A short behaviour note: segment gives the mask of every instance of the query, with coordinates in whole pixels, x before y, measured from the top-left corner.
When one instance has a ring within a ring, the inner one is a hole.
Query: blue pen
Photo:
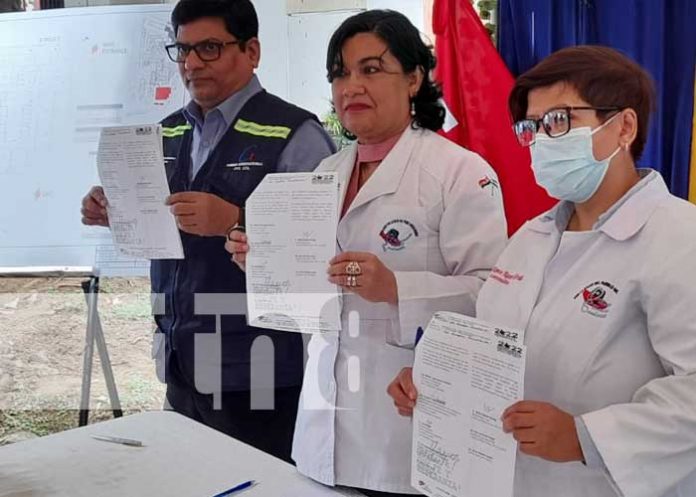
[[[255,484],[255,480],[251,480],[240,484],[227,490],[217,494],[212,497],[222,497],[229,496],[241,491],[249,488]]]
[[[415,345],[418,345],[424,333],[424,331],[422,327],[418,327],[416,334]]]

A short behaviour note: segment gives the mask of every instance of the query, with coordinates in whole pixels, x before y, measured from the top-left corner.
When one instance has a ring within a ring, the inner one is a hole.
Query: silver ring
[[[352,261],[347,264],[347,265],[345,269],[346,274],[356,276],[362,274],[362,270],[358,262],[356,261]]]
[[[357,286],[357,276],[353,275],[349,275],[348,277],[347,275],[347,286],[352,288]]]

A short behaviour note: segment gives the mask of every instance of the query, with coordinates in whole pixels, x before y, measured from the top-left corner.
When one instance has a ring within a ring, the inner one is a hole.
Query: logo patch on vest
[[[582,301],[581,312],[600,318],[605,318],[608,314],[612,305],[611,301],[618,292],[617,288],[609,282],[601,281],[597,281],[588,285],[575,295],[574,299],[578,299],[578,297],[582,297]]]
[[[254,167],[260,167],[265,166],[263,162],[259,160],[258,153],[258,148],[255,144],[244,149],[237,162],[227,164],[226,167],[231,168],[235,171],[247,171]]]
[[[398,251],[402,250],[406,247],[407,241],[414,237],[419,237],[418,232],[415,226],[410,221],[402,219],[396,219],[385,224],[379,234],[384,242],[382,246],[384,252],[391,251]]]

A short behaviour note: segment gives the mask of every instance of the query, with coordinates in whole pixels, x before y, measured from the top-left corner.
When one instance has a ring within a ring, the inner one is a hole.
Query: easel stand
[[[123,413],[121,408],[110,360],[98,312],[99,277],[93,274],[88,280],[83,281],[81,285],[86,299],[88,314],[85,346],[83,358],[83,372],[79,419],[79,426],[84,426],[88,424],[90,394],[94,349],[95,342],[98,351],[114,417],[122,417]]]
[[[47,277],[87,277],[81,284],[87,305],[87,320],[85,346],[84,350],[81,394],[79,414],[79,426],[84,426],[88,424],[92,371],[95,344],[98,351],[114,417],[121,417],[123,413],[120,403],[105,339],[98,312],[99,277],[92,267],[39,267],[35,268],[0,268],[0,277],[28,278]]]

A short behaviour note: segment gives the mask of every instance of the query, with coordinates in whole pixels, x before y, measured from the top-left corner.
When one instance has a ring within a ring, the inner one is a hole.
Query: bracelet
[[[235,231],[239,231],[243,233],[245,232],[245,228],[242,224],[237,223],[236,224],[229,228],[226,233],[226,238],[231,241],[230,234]]]
[[[245,225],[244,227],[245,219],[245,211],[243,207],[239,207],[239,213],[237,223],[227,229],[226,234],[226,238],[229,239],[230,234],[234,231],[238,231],[245,232]]]

